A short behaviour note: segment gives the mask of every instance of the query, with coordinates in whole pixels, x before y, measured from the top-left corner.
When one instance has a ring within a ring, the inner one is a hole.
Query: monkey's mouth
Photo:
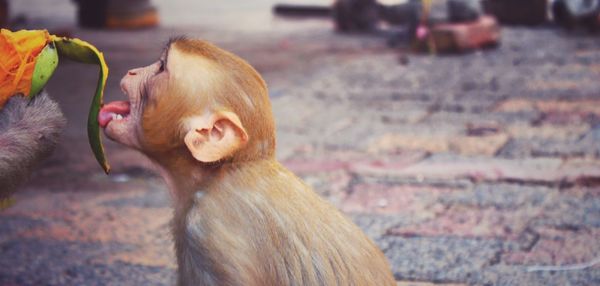
[[[105,128],[112,120],[118,121],[126,119],[130,112],[130,101],[115,101],[107,104],[103,106],[99,113],[98,117],[98,121],[101,128]]]

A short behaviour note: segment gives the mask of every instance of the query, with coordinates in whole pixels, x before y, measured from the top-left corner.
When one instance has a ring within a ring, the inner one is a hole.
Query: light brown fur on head
[[[151,99],[145,110],[142,122],[147,148],[154,149],[176,148],[182,146],[182,139],[185,134],[185,119],[206,112],[229,111],[238,115],[243,126],[252,126],[247,129],[249,139],[245,148],[234,155],[233,160],[249,160],[262,157],[266,158],[273,157],[275,150],[275,129],[266,84],[255,69],[238,57],[211,44],[203,41],[183,38],[173,42],[170,47],[169,61],[175,65],[182,65],[186,67],[172,72],[166,87],[161,92],[162,96]],[[164,118],[178,120],[178,122],[169,121]]]

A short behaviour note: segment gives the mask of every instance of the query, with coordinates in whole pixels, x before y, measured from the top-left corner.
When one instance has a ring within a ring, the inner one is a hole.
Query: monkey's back
[[[250,164],[246,163],[243,168],[232,168],[224,172],[219,189],[208,188],[197,195],[195,204],[187,214],[185,231],[188,235],[187,241],[176,241],[177,252],[181,273],[197,278],[192,281],[179,281],[183,285],[372,285],[382,286],[395,284],[388,262],[376,245],[353,223],[332,206],[316,194],[298,178],[275,161],[260,161]]]

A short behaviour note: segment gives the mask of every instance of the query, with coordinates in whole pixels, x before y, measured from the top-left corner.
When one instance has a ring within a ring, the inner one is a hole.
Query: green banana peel
[[[89,143],[96,159],[107,175],[110,171],[110,166],[106,158],[99,127],[98,119],[98,115],[103,104],[103,96],[108,74],[108,69],[102,53],[92,45],[87,42],[75,38],[59,37],[51,35],[51,40],[44,49],[36,62],[32,79],[30,96],[35,96],[41,91],[53,73],[58,63],[59,56],[68,58],[75,61],[90,64],[98,64],[100,67],[99,76],[94,97],[91,104],[88,116],[87,129]]]

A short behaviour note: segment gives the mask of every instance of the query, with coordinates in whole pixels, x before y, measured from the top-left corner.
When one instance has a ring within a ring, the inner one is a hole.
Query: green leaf
[[[106,173],[110,173],[110,167],[106,158],[104,148],[102,142],[98,120],[98,115],[100,110],[103,105],[103,96],[108,74],[108,70],[102,53],[97,50],[93,45],[79,39],[75,39],[59,37],[52,37],[60,55],[79,62],[93,64],[98,64],[100,67],[99,75],[95,95],[92,101],[88,117],[87,127],[89,143],[96,159]]]
[[[29,97],[32,97],[39,94],[53,74],[58,64],[59,59],[57,51],[55,45],[50,41],[37,57],[32,77],[31,86]]]

